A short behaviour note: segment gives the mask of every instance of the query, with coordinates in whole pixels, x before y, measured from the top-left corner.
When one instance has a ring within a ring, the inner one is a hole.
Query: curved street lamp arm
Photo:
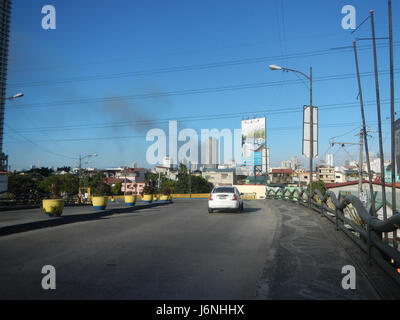
[[[282,67],[282,71],[284,71],[289,72],[289,71],[298,73],[302,75],[308,79],[309,80],[311,79],[310,76],[309,76],[302,72],[294,69],[291,69]]]

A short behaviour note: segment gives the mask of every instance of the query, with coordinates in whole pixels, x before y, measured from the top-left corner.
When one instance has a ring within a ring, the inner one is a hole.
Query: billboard
[[[263,151],[266,145],[266,121],[265,116],[261,118],[256,118],[252,119],[242,120],[241,124],[242,140],[242,161],[243,165],[248,166],[262,166],[263,158]]]
[[[304,106],[303,109],[303,150],[302,152],[304,156],[310,158],[311,149],[310,138],[310,129],[311,117],[310,106]],[[318,155],[318,108],[313,106],[313,158]]]

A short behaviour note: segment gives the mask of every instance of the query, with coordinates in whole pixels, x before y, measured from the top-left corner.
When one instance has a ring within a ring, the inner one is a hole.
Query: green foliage
[[[111,191],[111,187],[106,183],[102,181],[100,182],[99,182],[91,189],[92,191],[93,196],[106,196],[110,195]]]
[[[312,183],[312,187],[313,191],[316,190],[321,190],[319,191],[323,194],[321,195],[325,195],[326,191],[325,184],[323,181],[319,180],[317,181],[313,181]],[[310,192],[310,185],[307,186],[307,191]]]
[[[178,180],[175,182],[174,191],[176,193],[207,193],[211,192],[212,188],[213,188],[213,184],[209,182],[201,176],[199,176],[191,175],[190,180],[191,180],[190,189],[189,186],[189,177],[187,174],[183,174],[178,176]]]
[[[161,193],[164,195],[170,195],[172,192],[172,190],[166,185],[161,188]]]
[[[148,172],[146,174],[146,180],[148,181],[152,180],[150,181],[157,181],[159,176],[158,173]]]
[[[64,175],[52,175],[43,179],[40,183],[38,187],[40,191],[46,193],[50,193],[52,198],[61,198],[61,193],[65,193],[68,196],[70,196],[78,194],[79,178],[71,174],[66,174]]]
[[[185,164],[181,163],[179,165],[179,174],[187,174],[187,166]]]
[[[38,174],[44,177],[47,177],[53,174],[54,172],[54,170],[50,168],[46,168],[42,167],[44,168],[38,168],[32,169],[27,172],[29,174]]]
[[[92,195],[95,196],[106,196],[111,194],[111,188],[108,184],[104,182],[105,177],[104,173],[99,172],[95,174],[90,176],[87,176],[83,178],[81,183],[82,187],[87,187],[91,188]]]
[[[33,192],[38,189],[39,183],[43,180],[43,176],[34,171],[29,173],[23,173],[25,174],[17,173],[8,173],[8,191],[13,194],[14,194],[17,199],[25,195]]]
[[[75,175],[71,174],[66,174],[64,175],[60,175],[60,177],[62,181],[62,192],[64,192],[69,196],[77,195],[78,194],[79,184],[79,177]]]
[[[156,192],[156,188],[153,187],[155,186],[149,185],[148,185],[144,187],[143,190],[142,194],[155,194]]]
[[[59,175],[53,175],[45,178],[40,182],[39,187],[40,190],[46,193],[50,193],[50,198],[55,199],[61,198],[62,186],[62,180]]]
[[[117,181],[111,189],[111,193],[114,195],[118,195],[121,194],[122,183],[119,181]]]

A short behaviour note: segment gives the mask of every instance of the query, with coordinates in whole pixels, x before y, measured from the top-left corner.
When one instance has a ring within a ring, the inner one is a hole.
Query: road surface
[[[341,286],[341,266],[354,263],[342,247],[326,234],[320,223],[321,217],[305,208],[275,200],[246,201],[244,213],[207,213],[207,200],[194,199],[181,200],[168,205],[109,215],[95,219],[0,236],[0,299],[224,299],[377,299],[378,295],[362,273],[357,274],[357,290],[343,290]],[[42,290],[41,281],[44,276],[41,272],[43,265],[53,265],[56,270],[56,290]],[[67,214],[83,208],[65,208]],[[33,211],[26,210],[27,217],[34,215]]]

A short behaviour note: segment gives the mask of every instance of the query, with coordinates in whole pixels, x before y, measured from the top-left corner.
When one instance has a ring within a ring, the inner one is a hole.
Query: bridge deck
[[[244,213],[208,213],[206,199],[188,199],[157,207],[143,207],[137,210],[119,207],[115,203],[110,210],[100,216],[89,207],[65,207],[65,217],[54,219],[60,223],[49,224],[38,208],[15,212],[2,212],[0,229],[9,228],[0,235],[0,299],[201,299],[364,299],[399,298],[400,290],[378,267],[365,267],[365,256],[342,231],[335,231],[335,226],[325,218],[305,207],[279,200],[266,200],[246,201]],[[48,264],[55,265],[57,272],[57,289],[52,291],[41,289],[41,268]],[[353,265],[356,269],[356,290],[343,290],[341,284],[343,276],[341,272],[343,265]],[[23,228],[16,227],[23,222]]]

